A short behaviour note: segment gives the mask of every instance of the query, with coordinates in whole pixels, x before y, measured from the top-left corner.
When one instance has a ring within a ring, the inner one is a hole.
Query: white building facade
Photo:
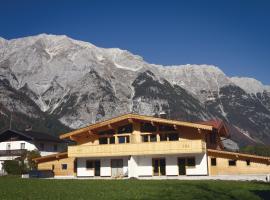
[[[35,150],[39,151],[40,155],[43,156],[51,155],[52,154],[65,151],[66,147],[66,143],[53,136],[42,133],[35,132],[31,131],[26,131],[22,132],[11,130],[5,130],[7,131],[3,131],[0,135],[0,172],[4,173],[3,172],[2,165],[3,164],[5,160],[13,160],[19,157],[25,153],[27,151],[31,151]]]

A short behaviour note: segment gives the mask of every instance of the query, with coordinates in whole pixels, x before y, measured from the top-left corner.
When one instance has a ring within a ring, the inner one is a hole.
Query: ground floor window
[[[111,176],[114,177],[122,177],[124,176],[123,165],[123,159],[112,159],[111,162]]]
[[[186,168],[192,168],[196,166],[196,161],[195,157],[185,157],[181,158],[178,158],[178,171],[179,175],[186,175]]]
[[[67,170],[67,164],[62,164],[61,167],[62,170]]]
[[[228,162],[229,166],[236,166],[236,160],[229,160]]]
[[[156,176],[162,176],[166,175],[166,162],[165,158],[155,158],[152,160],[153,170],[153,175]]]
[[[250,160],[246,160],[246,165],[249,166],[250,166]]]
[[[216,158],[211,158],[211,166],[216,166]]]

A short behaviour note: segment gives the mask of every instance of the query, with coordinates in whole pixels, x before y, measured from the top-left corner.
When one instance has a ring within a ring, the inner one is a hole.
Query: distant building
[[[28,151],[37,150],[40,152],[41,156],[45,156],[59,152],[61,152],[65,151],[67,146],[65,141],[58,138],[54,136],[43,133],[32,131],[33,130],[25,131],[6,130],[0,133],[0,171],[2,171],[2,163],[6,160],[12,160],[21,156],[24,152]]]
[[[57,176],[98,177],[157,177],[199,176],[237,174],[266,174],[270,173],[270,157],[265,157],[229,152],[224,150],[224,147],[220,138],[229,136],[228,130],[222,121],[211,121],[203,123],[193,123],[147,116],[131,114],[127,114],[104,121],[61,135],[60,138],[65,139],[71,139],[78,144],[69,147],[66,153],[55,154],[34,159],[38,164],[38,169],[43,170],[53,170],[56,177]]]

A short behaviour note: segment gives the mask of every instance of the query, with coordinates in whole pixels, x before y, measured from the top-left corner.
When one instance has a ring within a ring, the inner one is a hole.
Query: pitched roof
[[[235,159],[245,159],[256,160],[263,161],[268,164],[270,164],[270,157],[260,156],[250,154],[240,153],[225,151],[211,149],[207,149],[207,152],[209,156],[212,156],[217,155],[218,157],[227,156],[228,156]]]
[[[58,153],[45,156],[34,158],[32,160],[38,163],[46,162],[48,161],[57,160],[65,158],[68,158],[68,153],[66,152],[61,152],[63,153]]]
[[[220,136],[229,136],[229,130],[226,123],[223,121],[218,119],[215,119],[211,120],[198,122],[196,122],[200,124],[212,126],[213,128],[217,129],[218,132],[220,132],[221,128],[223,128],[224,126],[225,132]]]
[[[25,139],[28,140],[46,141],[53,142],[61,143],[65,141],[59,139],[58,137],[44,133],[33,131],[19,131],[13,130],[7,129],[9,130],[2,131],[0,134],[0,141],[4,141],[6,139],[10,137],[10,135],[16,135],[20,136]]]
[[[155,123],[159,123],[171,125],[182,126],[188,127],[201,129],[204,130],[212,131],[212,126],[195,123],[179,121],[177,120],[173,120],[160,118],[149,116],[134,114],[126,114],[108,120],[102,121],[74,131],[61,135],[60,136],[61,139],[67,138],[72,136],[76,135],[89,131],[102,127],[103,127],[117,123],[122,121],[129,120],[147,121]]]

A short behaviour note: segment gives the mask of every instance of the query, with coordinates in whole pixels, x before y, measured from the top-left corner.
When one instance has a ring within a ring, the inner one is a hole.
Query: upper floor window
[[[107,137],[102,137],[104,138],[99,138],[99,144],[108,144],[108,140]]]
[[[40,149],[42,152],[45,148],[45,147],[44,143],[40,143]]]
[[[155,134],[150,134],[148,135],[142,135],[142,142],[150,142],[148,141],[153,142],[157,142],[157,135]]]
[[[53,146],[53,150],[56,151],[58,151],[58,147],[57,144],[54,144]]]
[[[120,126],[118,129],[118,134],[125,133],[132,133],[133,131],[133,125],[131,124],[126,124],[128,125]]]
[[[25,149],[25,143],[20,143],[20,149]]]
[[[101,137],[103,138],[99,138],[99,144],[114,144],[115,142],[115,137]]]
[[[157,130],[157,126],[155,126],[150,123],[141,123],[141,132],[156,132]]]
[[[129,136],[119,136],[118,139],[118,143],[120,144],[125,143],[129,143],[130,141]]]
[[[167,134],[169,142],[170,141],[176,141],[180,138],[179,137],[178,133],[169,133],[171,134]]]

